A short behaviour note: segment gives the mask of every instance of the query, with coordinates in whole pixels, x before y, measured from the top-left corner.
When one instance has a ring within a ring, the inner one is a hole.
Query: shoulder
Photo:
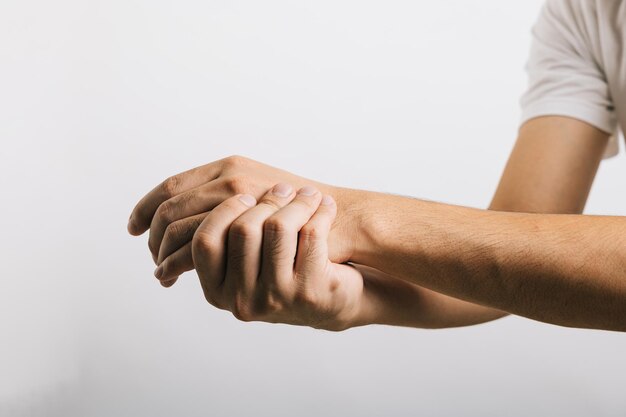
[[[612,7],[616,3],[622,3],[620,0],[546,0],[538,18],[532,29],[533,37],[550,46],[570,55],[574,54],[594,62],[597,58],[595,52],[599,46],[600,30],[602,25],[607,23],[601,22],[607,15],[606,9]]]

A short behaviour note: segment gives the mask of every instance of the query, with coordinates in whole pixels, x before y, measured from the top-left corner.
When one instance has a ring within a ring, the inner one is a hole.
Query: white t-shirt
[[[604,157],[616,155],[618,148],[619,125],[622,132],[626,131],[626,0],[547,0],[532,30],[533,39],[526,68],[529,79],[528,90],[521,96],[522,123],[534,117],[546,115],[562,115],[582,120],[612,135]]]

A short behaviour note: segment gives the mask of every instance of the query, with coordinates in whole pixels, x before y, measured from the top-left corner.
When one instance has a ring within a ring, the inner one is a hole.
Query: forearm
[[[504,312],[467,302],[432,291],[364,265],[354,264],[364,277],[364,294],[362,307],[354,326],[372,324],[381,324],[431,329],[466,326],[487,322],[505,316]]]
[[[626,330],[626,219],[621,217],[529,214],[497,212],[447,205],[380,193],[370,193],[362,219],[363,236],[352,258],[357,263],[366,264],[399,278],[457,298],[546,322],[568,326]]]

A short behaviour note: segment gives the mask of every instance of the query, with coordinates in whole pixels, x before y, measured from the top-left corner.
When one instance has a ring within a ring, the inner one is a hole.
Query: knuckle
[[[175,220],[174,216],[174,212],[172,204],[167,201],[166,201],[159,206],[155,215],[157,218],[166,223],[170,223],[174,220]]]
[[[295,297],[295,301],[300,305],[308,309],[312,309],[318,307],[320,301],[319,297],[316,292],[309,288],[305,288],[300,291],[298,291]]]
[[[256,236],[258,233],[258,229],[255,224],[248,221],[237,221],[233,222],[229,229],[229,236],[231,237],[247,239]]]
[[[339,289],[341,286],[340,278],[339,280],[336,276],[332,278],[328,284],[328,289],[331,294],[335,294]]]
[[[238,194],[246,192],[247,187],[245,178],[240,176],[233,176],[224,180],[224,184],[228,192],[234,194]]]
[[[164,194],[168,197],[172,197],[177,194],[180,184],[180,180],[177,176],[173,176],[168,178],[161,183],[161,188]]]
[[[259,203],[259,205],[263,205],[268,206],[275,212],[276,212],[282,208],[284,206],[272,198],[267,197],[262,199]]]
[[[247,158],[237,154],[233,154],[223,159],[223,165],[227,167],[233,167],[240,166],[246,163],[247,159]]]
[[[192,241],[192,248],[194,252],[211,252],[214,248],[218,247],[219,243],[216,237],[210,233],[204,232],[194,234]]]
[[[206,301],[210,304],[219,309],[225,310],[226,308],[225,307],[215,294],[214,294],[210,291],[206,289],[203,289],[203,294]]]
[[[184,233],[182,221],[177,221],[167,225],[166,229],[165,229],[163,241],[170,241],[176,239],[176,237]]]
[[[316,225],[306,224],[301,229],[299,233],[300,238],[304,239],[306,241],[311,240],[315,240],[319,238],[320,238],[320,233],[321,233],[319,229]]]
[[[192,191],[182,193],[177,195],[171,199],[172,205],[176,204],[175,205],[179,207],[184,207],[198,200],[202,200],[203,198],[201,191],[197,190],[190,190]]]
[[[219,308],[215,299],[214,296],[207,291],[204,291],[204,297],[206,301],[210,304],[215,306]]]
[[[295,199],[293,203],[302,205],[304,208],[309,209],[317,208],[319,204],[320,199],[315,195],[309,196],[311,195],[301,195],[299,194],[297,199]]]
[[[244,322],[249,322],[254,320],[254,316],[253,311],[249,308],[249,303],[244,300],[241,296],[236,296],[234,302],[233,306],[232,311],[233,316],[237,319]]]
[[[276,235],[280,236],[289,233],[289,228],[285,221],[280,218],[276,216],[272,216],[267,219],[264,223],[263,228],[265,234]]]
[[[278,295],[273,291],[266,291],[263,295],[260,300],[257,304],[256,309],[260,314],[266,316],[274,314],[282,310],[283,308],[283,304]]]
[[[278,312],[282,310],[283,306],[282,302],[280,302],[275,296],[271,296],[266,299],[265,304],[266,312],[269,314],[273,314]]]

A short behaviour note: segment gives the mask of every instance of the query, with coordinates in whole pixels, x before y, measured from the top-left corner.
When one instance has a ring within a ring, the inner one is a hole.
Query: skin
[[[491,210],[512,212],[581,214],[583,210],[609,138],[608,134],[586,123],[573,118],[557,116],[533,118],[520,127],[519,134],[489,208]],[[469,314],[493,319],[501,317],[507,314],[499,310],[476,305]]]
[[[364,253],[355,252],[354,258],[411,282],[463,299],[546,322],[574,327],[583,327],[625,331],[626,327],[626,222],[624,217],[501,213],[386,196],[377,201],[372,195],[369,205],[381,207],[365,229],[372,233]],[[491,206],[500,210],[516,205],[521,212],[578,213],[582,210],[608,138],[607,134],[582,122],[567,118],[546,117],[532,120],[520,129],[520,136]]]
[[[369,229],[372,234],[355,254],[355,259],[400,278],[451,296],[545,322],[567,326],[626,331],[626,218],[613,216],[556,215],[494,212],[435,203],[382,199],[371,202],[373,206],[385,207],[394,206],[384,215],[371,220]]]
[[[354,238],[357,234],[353,200],[359,197],[358,191],[328,185],[313,181],[241,156],[231,156],[168,178],[148,193],[138,202],[129,219],[128,230],[132,235],[140,235],[149,230],[148,246],[153,259],[157,265],[162,265],[169,279],[168,285],[172,285],[177,276],[194,268],[191,252],[191,240],[196,229],[209,212],[232,195],[247,193],[259,199],[278,182],[288,183],[297,188],[307,185],[314,186],[323,192],[331,195],[341,203],[329,237],[329,254],[331,261],[340,263],[349,260],[352,249],[355,245]]]
[[[604,233],[623,228],[623,218],[605,219],[559,216],[551,217],[528,214],[513,216],[495,211],[523,211],[531,213],[581,213],[608,138],[607,134],[577,120],[564,117],[541,117],[529,121],[523,126],[491,205],[491,212],[423,202],[418,200],[320,184],[242,157],[230,157],[178,175],[163,182],[139,202],[129,220],[129,232],[139,234],[150,228],[149,247],[159,267],[155,273],[165,286],[170,286],[181,273],[195,266],[201,279],[219,268],[197,268],[204,258],[219,253],[224,265],[242,263],[242,254],[229,255],[218,247],[232,247],[225,241],[202,252],[197,244],[198,225],[216,222],[225,230],[238,224],[233,211],[219,209],[235,195],[248,192],[255,198],[263,198],[275,180],[299,186],[310,183],[337,201],[335,219],[328,231],[327,262],[344,268],[356,283],[352,299],[359,307],[331,309],[335,314],[309,314],[316,309],[309,303],[308,317],[325,317],[324,321],[308,322],[296,313],[302,306],[292,297],[280,297],[280,316],[268,316],[260,309],[244,310],[236,285],[229,284],[230,303],[217,297],[203,284],[207,300],[234,313],[238,318],[287,322],[334,330],[374,323],[433,328],[469,325],[495,319],[511,312],[562,325],[619,329],[622,324],[606,317],[621,311],[606,308],[594,315],[589,315],[589,297],[600,303],[619,304],[623,299],[623,288],[618,285],[623,268],[623,254],[618,252],[608,270],[597,262],[587,269],[562,261],[587,249],[591,256],[605,257],[607,248],[597,243],[606,239]],[[572,225],[586,235],[585,246],[566,245]],[[298,240],[299,224],[291,225],[290,243]],[[552,299],[555,291],[569,302],[557,307]],[[591,291],[576,291],[581,282],[593,282]],[[258,271],[259,282],[267,281],[268,272]],[[538,240],[536,231],[539,226],[547,235]],[[257,242],[257,259],[266,259]],[[256,241],[263,240],[257,223]],[[235,233],[241,242],[246,242],[245,235]],[[491,252],[483,250],[485,246],[497,248]],[[268,299],[267,293],[252,299]],[[520,298],[520,288],[529,292]],[[535,277],[535,282],[527,283],[529,277]],[[552,297],[537,297],[546,292]],[[557,240],[559,245],[545,244]]]
[[[349,261],[358,235],[358,201],[365,197],[366,192],[321,184],[240,156],[231,156],[166,179],[147,194],[138,202],[129,219],[128,229],[131,234],[140,235],[150,229],[148,244],[153,258],[159,266],[154,273],[164,287],[169,287],[175,283],[179,275],[194,268],[192,253],[192,239],[197,228],[210,211],[233,195],[248,193],[259,199],[274,185],[273,181],[284,179],[296,187],[309,184],[330,195],[337,201],[337,213],[329,234],[328,259],[338,264]],[[375,323],[428,328],[439,328],[475,324],[496,318],[492,310],[434,292],[403,281],[375,269],[356,264],[355,268],[361,271],[368,289],[371,310],[364,308],[360,317],[354,319],[350,326]],[[196,206],[188,205],[187,201],[199,201]],[[155,235],[163,236],[158,240]]]
[[[207,301],[217,307],[231,311],[240,321],[258,320],[310,326],[323,329],[338,330],[346,328],[363,304],[363,277],[353,266],[331,262],[328,257],[328,235],[336,213],[336,205],[331,196],[324,196],[313,186],[305,186],[295,193],[292,186],[280,182],[261,198],[258,204],[253,196],[247,194],[231,197],[219,205],[206,216],[194,235],[192,242],[193,259]]]

